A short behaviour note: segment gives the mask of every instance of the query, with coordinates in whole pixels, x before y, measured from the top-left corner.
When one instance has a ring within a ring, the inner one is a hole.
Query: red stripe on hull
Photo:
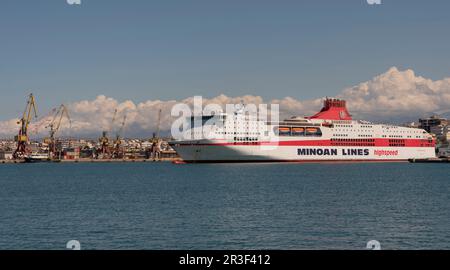
[[[240,146],[259,146],[263,145],[272,146],[317,146],[340,147],[406,147],[435,147],[435,143],[430,143],[426,140],[420,139],[402,139],[404,142],[404,144],[399,143],[395,144],[390,143],[390,141],[395,139],[375,139],[372,143],[360,141],[342,141],[320,140],[303,140],[289,141],[267,142],[242,142],[206,143],[202,143],[198,144],[194,143],[190,144],[183,143],[178,145],[183,146],[231,146],[235,145]],[[359,138],[354,140],[360,140]]]

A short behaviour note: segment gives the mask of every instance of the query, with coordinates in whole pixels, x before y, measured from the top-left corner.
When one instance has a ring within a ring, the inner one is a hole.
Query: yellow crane
[[[50,137],[46,140],[45,140],[49,145],[49,158],[53,159],[55,157],[56,151],[56,140],[55,136],[56,134],[60,129],[62,121],[64,117],[65,116],[69,122],[70,127],[71,125],[71,120],[67,107],[63,104],[61,104],[59,108],[56,111],[51,122],[50,123],[46,128],[50,128],[49,133]]]
[[[127,115],[125,114],[122,121],[119,129],[116,134],[116,137],[114,143],[112,158],[123,158],[124,156],[124,152],[121,146],[122,142],[122,134],[124,130],[125,124],[126,126]]]
[[[113,129],[117,114],[118,110],[116,109],[115,109],[111,125],[108,131],[104,130],[102,133],[102,135],[99,139],[100,147],[101,158],[104,159],[110,158],[111,157],[110,140],[108,136],[109,131],[111,131]]]
[[[17,159],[23,158],[31,153],[29,145],[28,129],[34,113],[34,118],[37,118],[37,112],[35,100],[33,94],[30,94],[28,98],[27,104],[24,111],[22,118],[16,123],[22,127],[20,127],[18,135],[15,136],[15,140],[17,143],[17,147],[13,155],[14,158]]]

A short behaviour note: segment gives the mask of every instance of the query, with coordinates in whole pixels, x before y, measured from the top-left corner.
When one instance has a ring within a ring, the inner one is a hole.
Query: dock
[[[180,160],[180,158],[170,158],[148,159],[95,159],[85,158],[82,158],[78,159],[74,159],[52,160],[36,162],[37,163],[142,163],[146,162],[150,163],[155,162],[175,162]],[[17,164],[26,163],[25,160],[0,160],[0,164]]]
[[[130,163],[149,162],[170,162],[175,161],[180,159],[178,158],[168,158],[150,159],[146,159],[140,158],[142,159],[79,159],[69,160],[71,159],[64,160],[60,160],[61,163]]]
[[[408,161],[411,163],[450,163],[450,158],[432,158],[428,159],[409,159]]]

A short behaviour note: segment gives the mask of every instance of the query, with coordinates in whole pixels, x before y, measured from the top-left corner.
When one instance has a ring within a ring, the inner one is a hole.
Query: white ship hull
[[[265,149],[259,145],[231,145],[209,144],[204,141],[199,141],[195,143],[190,142],[186,144],[182,143],[177,143],[172,145],[185,162],[267,162],[319,162],[372,161],[386,162],[391,161],[406,161],[409,159],[420,159],[435,158],[435,153],[434,148],[428,147],[406,147],[402,148],[394,147],[331,147],[309,146],[278,146],[273,149]]]
[[[324,108],[317,114],[311,117],[297,117],[277,122],[265,122],[248,117],[244,114],[238,113],[231,115],[220,115],[215,122],[208,122],[211,116],[192,117],[187,121],[191,123],[185,134],[189,139],[180,139],[170,143],[185,162],[319,162],[332,161],[336,162],[355,161],[406,161],[410,159],[426,159],[435,157],[435,142],[431,135],[422,129],[382,124],[374,124],[364,121],[357,121],[352,119],[345,106],[345,101],[331,99],[327,99],[324,104]],[[194,125],[197,118],[203,124],[199,126]],[[201,137],[190,139],[192,135]]]

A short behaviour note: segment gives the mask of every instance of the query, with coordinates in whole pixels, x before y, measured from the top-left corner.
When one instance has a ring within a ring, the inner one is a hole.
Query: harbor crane
[[[127,115],[125,114],[121,123],[120,127],[117,132],[116,135],[113,148],[113,152],[112,157],[115,158],[123,158],[124,156],[124,151],[121,145],[122,145],[122,135],[124,130],[125,124],[126,126]]]
[[[109,128],[109,130],[105,130],[102,132],[102,136],[99,139],[100,146],[100,150],[101,158],[106,159],[111,157],[110,140],[108,136],[109,136],[109,132],[113,129],[117,114],[118,110],[116,109],[115,109],[112,120],[111,125]]]
[[[161,150],[161,145],[162,141],[160,138],[160,131],[161,119],[162,109],[159,109],[158,114],[157,127],[157,131],[153,133],[153,137],[151,141],[152,143],[152,145],[150,151],[150,155],[153,160],[156,160],[160,158]]]
[[[153,132],[151,142],[154,142],[155,143],[159,141],[160,127],[161,121],[161,117],[162,111],[160,108],[158,112],[158,117],[156,129],[156,132]]]
[[[29,141],[28,130],[29,126],[34,114],[34,118],[37,118],[37,112],[35,100],[34,95],[30,94],[28,98],[27,104],[24,111],[22,118],[17,122],[20,126],[19,133],[15,136],[15,140],[17,143],[17,147],[13,155],[14,159],[19,159],[24,158],[30,154],[31,154],[31,150],[29,145]]]
[[[56,134],[60,129],[62,121],[64,117],[65,116],[69,122],[70,127],[72,122],[67,108],[64,104],[61,104],[59,108],[56,111],[51,122],[50,123],[46,128],[50,128],[49,135],[51,136],[46,140],[45,140],[49,145],[49,158],[51,159],[55,158],[56,154],[56,140],[55,136]]]

